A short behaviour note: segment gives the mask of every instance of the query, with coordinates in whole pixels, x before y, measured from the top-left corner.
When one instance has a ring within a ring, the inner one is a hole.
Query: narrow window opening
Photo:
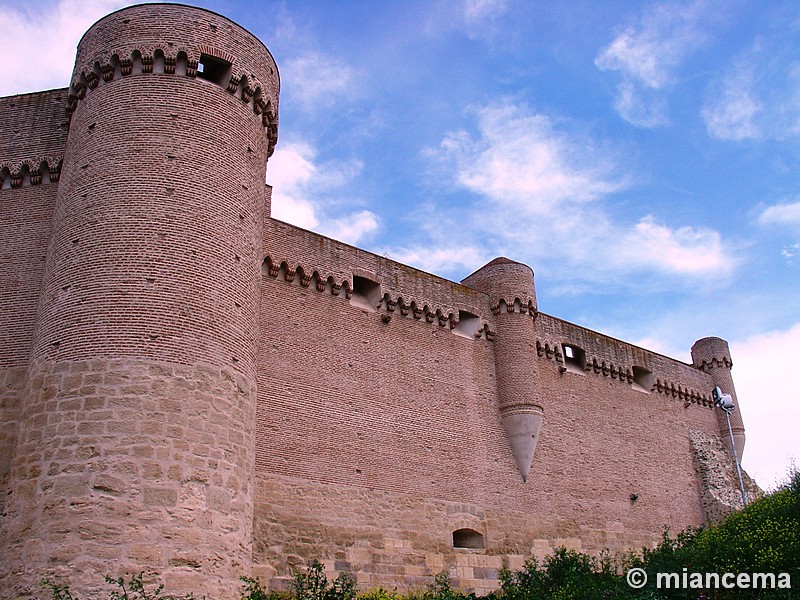
[[[583,374],[585,370],[586,360],[585,351],[582,349],[576,346],[568,344],[563,344],[562,347],[565,366],[567,371],[576,373]]]
[[[453,547],[456,548],[479,549],[485,549],[484,535],[472,529],[465,528],[453,531]]]
[[[352,305],[372,311],[376,311],[379,304],[382,298],[381,293],[380,284],[366,278],[354,275],[353,278],[353,287],[350,302]]]
[[[649,370],[643,367],[633,366],[633,379],[632,388],[648,393],[652,390],[654,379],[653,373]]]
[[[467,311],[459,310],[458,324],[451,330],[454,334],[471,339],[475,339],[476,335],[480,331],[481,327],[480,318],[476,315]]]
[[[197,69],[197,77],[211,82],[224,87],[227,86],[227,82],[230,77],[231,63],[223,59],[206,54],[201,54]]]
[[[153,65],[152,72],[155,74],[163,74],[165,71],[164,67],[165,63],[165,59],[163,51],[159,50],[155,50],[153,54]]]

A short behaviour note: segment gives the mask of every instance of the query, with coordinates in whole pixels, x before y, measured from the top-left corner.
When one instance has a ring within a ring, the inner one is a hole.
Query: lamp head
[[[714,401],[714,405],[718,407],[727,412],[729,412],[735,409],[735,406],[731,394],[723,394],[719,386],[715,386],[712,392],[712,396]]]

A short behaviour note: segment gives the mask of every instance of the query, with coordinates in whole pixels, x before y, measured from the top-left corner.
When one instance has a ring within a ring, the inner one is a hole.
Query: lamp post
[[[712,396],[714,400],[714,405],[724,411],[726,415],[727,423],[730,436],[731,447],[738,477],[741,495],[742,496],[743,508],[747,506],[747,502],[746,497],[741,470],[735,444],[731,425],[730,414],[736,408],[731,395],[722,393],[721,389],[716,385],[712,392]]]

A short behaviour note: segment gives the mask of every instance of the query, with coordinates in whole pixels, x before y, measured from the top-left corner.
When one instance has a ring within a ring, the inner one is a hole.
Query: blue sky
[[[272,215],[457,281],[496,256],[505,255],[535,269],[539,310],[689,362],[689,348],[697,338],[712,335],[726,338],[732,346],[735,379],[747,431],[744,467],[767,489],[784,477],[792,460],[800,458],[800,392],[792,374],[800,342],[800,6],[794,1],[662,2],[460,0],[385,2],[249,2],[219,0],[196,3],[233,19],[259,37],[272,51],[281,72],[280,140],[266,177],[274,186]],[[78,40],[88,26],[106,13],[133,2],[74,0],[15,3],[0,0],[0,95],[67,86]]]

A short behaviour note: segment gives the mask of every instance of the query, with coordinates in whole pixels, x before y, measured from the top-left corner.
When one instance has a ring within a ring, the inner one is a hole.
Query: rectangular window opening
[[[584,374],[586,362],[586,356],[584,350],[572,344],[562,344],[562,347],[564,359],[564,364],[567,370],[567,371],[580,374]]]
[[[370,311],[376,311],[382,299],[380,284],[364,277],[354,275],[352,293],[350,300],[351,304]]]
[[[221,86],[225,87],[230,77],[231,63],[226,60],[207,54],[202,54],[197,68],[197,77],[204,79]]]

